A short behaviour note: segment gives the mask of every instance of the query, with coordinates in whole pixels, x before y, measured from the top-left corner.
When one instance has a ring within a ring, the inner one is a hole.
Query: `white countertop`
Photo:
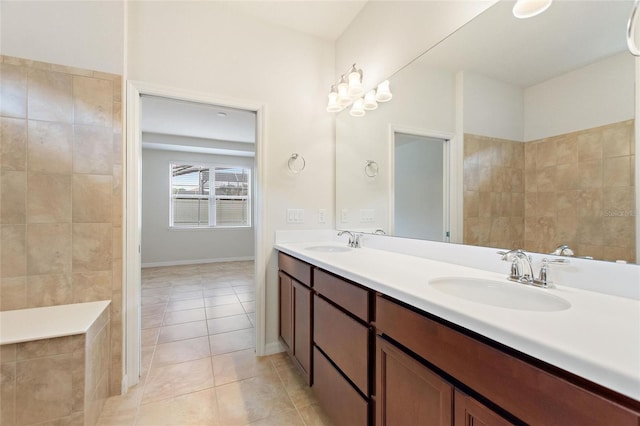
[[[0,345],[10,344],[86,333],[90,327],[110,304],[109,300],[25,309],[5,311],[0,312]]]
[[[508,264],[502,274],[387,251],[363,248],[338,253],[313,251],[305,248],[320,245],[334,245],[344,247],[343,243],[322,242],[278,243],[275,248],[321,268],[380,292],[548,363],[640,401],[640,301],[564,286],[548,289],[529,287],[530,291],[548,292],[566,299],[572,306],[567,310],[548,312],[526,311],[485,305],[449,295],[430,287],[429,280],[441,277],[472,277],[507,281]]]

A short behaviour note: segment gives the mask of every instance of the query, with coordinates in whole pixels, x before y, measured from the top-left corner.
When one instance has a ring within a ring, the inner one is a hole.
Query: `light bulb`
[[[542,13],[550,7],[552,0],[517,0],[512,10],[513,14],[516,18],[524,19],[533,17]]]
[[[338,91],[338,104],[343,107],[344,107],[351,103],[351,98],[348,93],[348,84],[345,79],[344,75],[342,75],[337,87]]]
[[[365,115],[365,111],[363,107],[363,99],[359,97],[353,104],[351,109],[349,113],[352,116],[356,117],[360,117]]]
[[[357,70],[354,63],[348,75],[348,95],[352,98],[356,98],[361,96],[364,92],[362,81],[362,70]]]
[[[327,109],[326,107],[327,112],[338,112],[342,110],[343,108],[338,103],[338,94],[337,90],[335,86],[331,86],[331,91],[328,95],[328,102]]]
[[[370,90],[365,96],[364,98],[363,107],[365,110],[375,110],[378,106],[376,99],[376,94],[375,90]]]
[[[378,85],[376,92],[376,96],[375,98],[377,102],[386,102],[392,99],[392,93],[390,92],[389,83],[389,82],[390,81],[386,80],[384,81]]]

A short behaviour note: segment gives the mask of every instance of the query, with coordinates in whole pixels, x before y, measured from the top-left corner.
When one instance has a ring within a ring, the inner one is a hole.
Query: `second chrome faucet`
[[[568,264],[570,260],[564,259],[543,259],[539,277],[536,279],[533,271],[531,256],[527,255],[522,249],[515,249],[506,252],[502,251],[498,252],[502,257],[500,258],[505,261],[511,262],[510,274],[507,279],[516,282],[546,288],[553,287],[552,282],[549,276],[549,264]]]
[[[356,233],[355,234],[352,232],[347,230],[343,230],[338,233],[338,237],[348,233],[349,237],[348,246],[354,248],[361,248],[361,243],[360,239],[362,234]]]

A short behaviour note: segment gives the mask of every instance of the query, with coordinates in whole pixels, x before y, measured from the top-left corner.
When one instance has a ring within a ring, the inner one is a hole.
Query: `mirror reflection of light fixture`
[[[377,102],[386,102],[392,99],[392,93],[390,92],[389,83],[389,82],[387,79],[378,85],[376,92],[376,98]]]
[[[378,102],[386,102],[392,99],[392,95],[389,86],[389,81],[386,80],[379,84],[376,89],[368,91],[365,96],[363,81],[363,71],[353,64],[348,73],[342,74],[339,80],[332,86],[328,95],[328,103],[326,109],[329,112],[340,112],[351,104],[350,115],[358,117],[364,116],[367,110],[375,110],[378,106]]]
[[[376,94],[375,90],[371,90],[365,95],[364,99],[363,108],[366,110],[375,110],[378,106],[376,99]]]
[[[365,115],[365,111],[363,105],[364,102],[362,98],[360,98],[355,100],[353,104],[349,113],[352,116],[356,117],[360,117]]]
[[[550,7],[552,0],[517,0],[513,8],[513,15],[517,18],[524,19],[533,17],[542,13]]]

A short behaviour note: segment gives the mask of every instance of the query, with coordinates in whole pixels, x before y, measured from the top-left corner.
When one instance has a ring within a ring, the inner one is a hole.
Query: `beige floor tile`
[[[306,383],[303,377],[296,366],[287,366],[278,368],[277,369],[278,374],[286,390],[294,405],[299,409],[317,403],[317,401],[310,387]]]
[[[208,329],[205,321],[194,321],[196,322],[191,322],[161,327],[159,334],[158,343],[165,343],[205,336],[208,336]]]
[[[190,393],[167,400],[141,405],[137,425],[144,426],[155,426],[166,425],[185,426],[189,425],[200,426],[212,426],[219,425],[216,395],[216,390],[212,388],[201,391]]]
[[[144,388],[143,384],[130,388],[126,394],[111,397],[106,399],[101,415],[104,421],[97,423],[103,425],[115,425],[119,424],[126,425],[134,425],[136,415],[141,402]]]
[[[216,386],[218,386],[264,374],[272,374],[276,371],[269,357],[256,357],[254,348],[246,350],[220,355],[213,356],[213,369]]]
[[[141,304],[144,308],[145,305],[150,305],[163,303],[167,303],[169,299],[169,295],[155,295],[153,296],[142,296],[141,299]]]
[[[178,396],[214,387],[211,358],[203,358],[197,360],[174,364],[152,369],[146,381],[142,400],[142,404],[169,399]]]
[[[146,305],[141,307],[141,314],[144,318],[144,316],[153,315],[164,314],[167,304],[165,303],[159,303],[161,304]]]
[[[154,369],[163,366],[210,357],[209,338],[205,336],[191,339],[168,343],[158,344],[156,348],[152,365],[152,374]]]
[[[202,307],[198,309],[194,309],[184,310],[179,311],[167,312],[164,317],[163,325],[172,325],[182,323],[205,320],[205,311]]]
[[[212,355],[216,355],[243,350],[255,347],[255,331],[252,327],[251,329],[242,330],[219,334],[209,336],[211,347],[211,351]]]
[[[255,292],[255,286],[253,285],[244,285],[244,281],[242,285],[237,285],[233,284],[233,289],[236,293],[237,294]]]
[[[111,415],[105,415],[103,411],[95,426],[133,426],[136,424],[136,420],[138,409],[137,407],[117,414]]]
[[[251,301],[249,302],[242,302],[242,305],[245,310],[247,313],[251,313],[255,312],[255,302]]]
[[[174,280],[174,284],[172,287],[172,294],[188,292],[201,291],[202,289],[202,285],[198,283],[199,284],[189,283],[183,283],[185,284],[178,283],[177,286]]]
[[[209,319],[213,318],[217,318],[235,315],[238,315],[246,313],[243,307],[240,303],[236,303],[236,304],[216,306],[206,308],[206,317]]]
[[[242,302],[248,302],[255,301],[255,294],[254,292],[251,292],[247,293],[241,293],[237,294],[237,296],[241,303]]]
[[[314,404],[303,408],[298,410],[303,419],[306,426],[332,426],[333,424],[328,417],[319,406]]]
[[[155,346],[158,341],[158,335],[160,330],[159,326],[154,328],[141,329],[141,347],[151,346]]]
[[[141,294],[142,297],[157,296],[170,295],[171,293],[171,287],[144,288],[143,286]]]
[[[256,326],[256,313],[254,312],[250,313],[246,314],[254,327]]]
[[[155,314],[145,315],[141,317],[141,328],[144,329],[153,328],[161,326],[163,322],[164,313]]]
[[[220,288],[211,288],[203,290],[203,293],[204,297],[222,296],[226,296],[233,295],[235,294],[234,290],[230,287],[222,287]]]
[[[221,424],[230,426],[235,425],[242,425],[271,417],[291,411],[294,407],[277,376],[278,375],[263,375],[217,387],[218,407]]]
[[[202,289],[197,291],[179,292],[175,292],[171,294],[170,299],[170,301],[184,300],[193,299],[200,299],[203,297],[203,293]]]
[[[236,295],[228,295],[224,296],[214,296],[204,298],[206,308],[207,307],[218,306],[222,305],[237,304],[239,300]]]
[[[252,324],[249,320],[246,314],[241,315],[237,315],[219,318],[211,319],[207,321],[207,326],[210,334],[218,334],[227,332],[252,328]]]
[[[299,414],[297,410],[290,410],[280,413],[276,414],[272,416],[249,424],[251,426],[306,426],[302,418]]]
[[[202,297],[195,299],[180,300],[176,300],[170,301],[167,305],[167,312],[184,310],[200,308],[204,308],[204,302]]]

